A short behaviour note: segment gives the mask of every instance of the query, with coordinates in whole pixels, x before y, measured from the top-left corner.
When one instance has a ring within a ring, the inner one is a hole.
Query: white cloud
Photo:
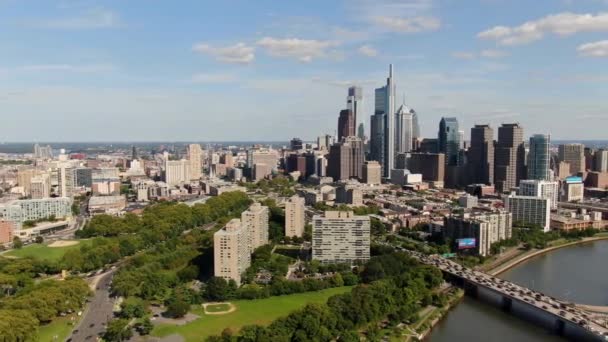
[[[265,49],[271,56],[280,57],[287,57],[294,58],[305,63],[310,62],[315,58],[327,56],[327,48],[338,45],[336,42],[317,40],[310,40],[294,38],[284,39],[278,39],[270,37],[264,37],[256,42],[257,45]]]
[[[232,74],[226,74],[218,73],[214,74],[204,73],[200,73],[192,76],[191,81],[193,83],[230,83],[236,81],[236,77]]]
[[[78,16],[47,20],[43,20],[36,23],[32,26],[55,29],[98,29],[118,27],[122,25],[119,15],[112,11],[100,8],[96,8],[85,12]]]
[[[406,33],[415,33],[429,31],[435,31],[441,27],[441,22],[439,18],[428,16],[406,17],[384,16],[375,16],[371,18],[372,23],[393,32]]]
[[[26,65],[15,68],[17,70],[23,71],[46,72],[66,72],[89,73],[93,73],[97,72],[110,71],[115,69],[115,67],[111,65],[107,64],[76,65],[70,64],[38,64],[36,65]]]
[[[551,33],[561,36],[566,36],[581,32],[597,32],[608,31],[608,13],[588,14],[580,14],[565,12],[547,16],[536,20],[526,22],[518,26],[511,27],[503,26],[497,26],[482,32],[477,35],[478,39],[494,40],[503,45],[517,45],[530,43],[542,39],[546,34]]]
[[[500,50],[496,50],[486,49],[487,50],[482,50],[480,54],[481,57],[492,58],[499,58],[504,57],[508,55],[509,54],[505,52]]]
[[[362,45],[358,50],[359,53],[365,56],[370,57],[375,57],[378,55],[378,51],[376,49],[369,45]]]
[[[225,47],[213,47],[207,44],[196,44],[193,48],[194,51],[204,54],[207,54],[212,56],[218,61],[226,63],[245,64],[251,63],[255,58],[254,52],[255,48],[247,45],[244,43],[240,42],[234,45]]]
[[[460,59],[465,59],[467,60],[474,59],[477,57],[475,53],[474,52],[470,52],[458,51],[457,52],[453,52],[451,53],[452,57]]]
[[[588,57],[608,57],[608,40],[601,41],[589,43],[580,45],[577,49],[580,55]]]

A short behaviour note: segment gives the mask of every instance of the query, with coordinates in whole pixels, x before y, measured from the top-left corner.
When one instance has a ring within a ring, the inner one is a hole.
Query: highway
[[[466,280],[467,282],[494,290],[511,299],[522,301],[539,309],[550,313],[564,320],[566,320],[578,325],[591,332],[595,335],[603,337],[604,340],[608,341],[608,325],[605,320],[589,312],[577,308],[574,304],[559,300],[555,298],[502,279],[497,278],[481,272],[475,271],[438,255],[434,255],[428,256],[417,252],[409,251],[408,252],[423,263],[435,266],[444,272]]]
[[[114,300],[110,296],[110,285],[115,269],[101,276],[96,285],[93,296],[87,306],[79,323],[68,338],[67,342],[93,341],[97,341],[97,336],[103,333],[106,325],[113,315]]]

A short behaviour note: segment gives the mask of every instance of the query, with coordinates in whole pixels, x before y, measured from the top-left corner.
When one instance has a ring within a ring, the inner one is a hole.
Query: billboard
[[[457,245],[459,250],[464,249],[468,249],[475,248],[476,246],[476,239],[474,238],[464,238],[460,239],[457,239]]]

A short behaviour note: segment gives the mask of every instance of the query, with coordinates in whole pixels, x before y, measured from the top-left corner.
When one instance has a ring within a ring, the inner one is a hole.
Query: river
[[[538,256],[499,275],[500,278],[506,279],[558,298],[583,304],[598,305],[608,305],[608,239],[594,242],[566,247]],[[519,319],[491,306],[466,296],[434,329],[427,340],[434,342],[451,341],[490,341],[494,342],[511,341],[565,341],[562,338],[552,335],[543,329]]]

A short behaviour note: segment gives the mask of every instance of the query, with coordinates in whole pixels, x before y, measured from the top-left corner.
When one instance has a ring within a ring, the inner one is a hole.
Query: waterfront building
[[[536,134],[530,138],[527,168],[527,179],[546,180],[551,180],[550,169],[550,135]]]
[[[555,181],[535,180],[521,180],[518,189],[517,194],[523,196],[531,196],[543,198],[548,198],[550,201],[550,207],[552,210],[556,210],[558,205],[559,197],[559,183]]]
[[[487,256],[491,254],[491,245],[496,242],[511,238],[512,234],[512,214],[506,211],[496,211],[494,212],[482,212],[466,213],[459,215],[453,215],[444,218],[444,226],[443,233],[445,237],[455,240],[462,239],[475,239],[475,245],[473,250],[477,255]]]
[[[514,195],[510,195],[505,198],[505,209],[512,213],[512,218],[514,223],[532,225],[536,225],[542,228],[544,232],[548,232],[550,230],[551,208],[551,199],[544,197],[528,196]]]

